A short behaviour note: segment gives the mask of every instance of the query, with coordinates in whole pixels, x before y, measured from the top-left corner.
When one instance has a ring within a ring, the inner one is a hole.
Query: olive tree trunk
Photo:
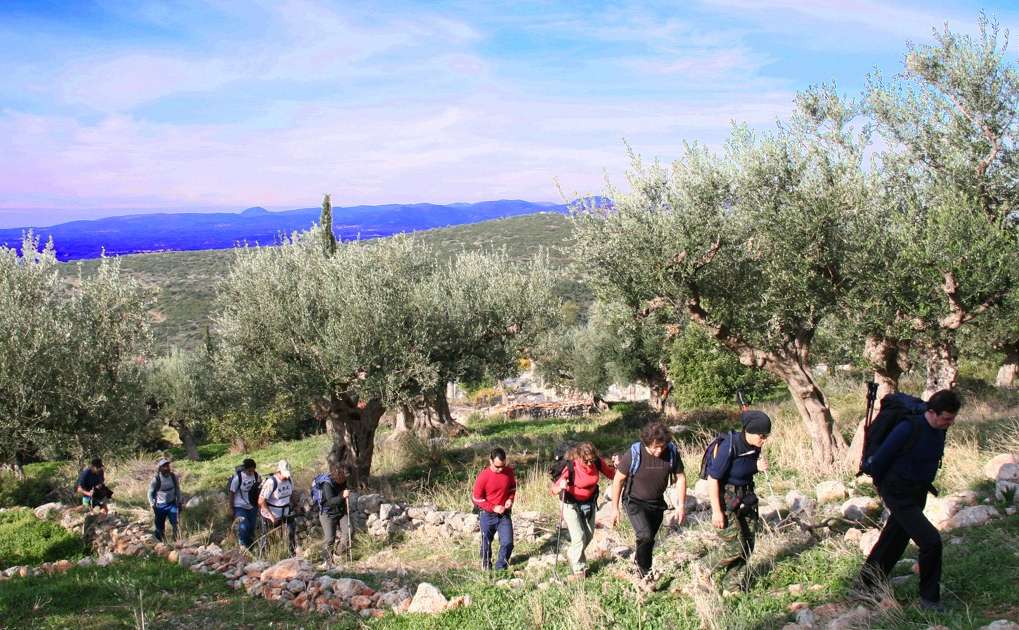
[[[870,335],[865,339],[864,356],[874,371],[874,381],[878,384],[877,398],[878,402],[886,395],[898,391],[900,376],[911,367],[909,355],[911,345],[909,341],[874,335]]]
[[[1000,388],[1013,389],[1016,387],[1016,377],[1019,370],[1019,342],[1014,342],[1003,347],[1005,354],[1005,359],[998,371],[996,379],[996,386]]]
[[[198,461],[199,459],[197,444],[194,434],[187,425],[186,421],[173,421],[169,423],[177,432],[185,449],[187,458],[192,461]]]
[[[344,395],[335,395],[331,396],[326,428],[332,439],[332,446],[327,460],[330,466],[343,464],[352,466],[354,470],[354,484],[361,485],[369,478],[374,452],[374,439],[379,422],[385,411],[380,399],[372,399],[361,403]]]
[[[953,340],[949,339],[933,344],[928,351],[926,361],[927,375],[925,389],[922,397],[925,401],[938,391],[945,389],[953,389],[957,387],[959,371],[958,364],[958,350]]]
[[[844,438],[834,429],[834,420],[825,397],[810,371],[809,367],[793,359],[777,357],[769,364],[772,372],[779,376],[784,380],[814,446],[815,453],[822,462],[831,463],[835,461],[836,451],[845,448]]]

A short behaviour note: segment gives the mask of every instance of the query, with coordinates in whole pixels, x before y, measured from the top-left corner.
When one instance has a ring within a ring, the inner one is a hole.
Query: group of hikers
[[[607,526],[616,527],[624,510],[635,533],[634,563],[638,577],[646,585],[655,582],[652,560],[656,539],[670,510],[670,527],[684,524],[687,484],[684,463],[669,428],[660,421],[649,422],[629,449],[607,461],[590,441],[574,445],[553,465],[550,491],[560,498],[560,527],[565,522],[570,541],[566,554],[573,581],[587,577],[586,551],[594,536],[601,476],[611,480]],[[899,393],[882,399],[882,414],[898,413],[893,420],[880,423],[886,432],[865,448],[861,471],[870,475],[890,515],[863,566],[856,586],[874,590],[886,581],[911,539],[919,547],[920,607],[942,611],[940,592],[942,546],[940,534],[922,513],[944,452],[946,434],[962,404],[958,395],[949,389],[935,393],[926,403]],[[745,591],[752,586],[751,558],[760,521],[754,476],[768,467],[761,451],[771,433],[772,421],[764,411],[745,409],[740,416],[740,429],[720,434],[705,448],[699,477],[708,481],[712,526],[720,533],[712,564],[726,588]],[[252,547],[259,518],[268,531],[285,526],[291,555],[296,553],[296,528],[291,471],[287,460],[279,461],[273,474],[261,480],[253,459],[245,459],[229,483],[230,502],[241,545]],[[488,465],[477,475],[471,499],[479,515],[482,569],[509,569],[514,539],[512,517],[517,488],[516,477],[504,448],[491,449]],[[350,467],[336,465],[313,481],[312,498],[319,507],[325,565],[330,568],[338,542],[340,555],[350,547],[353,532],[350,509]],[[168,459],[160,459],[147,495],[154,514],[154,536],[162,542],[168,519],[176,539],[181,502],[180,483]],[[106,510],[105,501],[113,494],[105,487],[103,461],[96,459],[79,476],[76,489],[86,507]],[[500,547],[493,567],[492,545],[497,536]],[[665,497],[674,497],[671,508]]]

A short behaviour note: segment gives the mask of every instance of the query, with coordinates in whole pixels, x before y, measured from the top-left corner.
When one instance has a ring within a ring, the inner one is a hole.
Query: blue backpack
[[[316,476],[312,482],[311,491],[311,495],[312,499],[317,506],[322,507],[323,495],[321,487],[323,483],[331,482],[331,477],[329,473],[324,473]]]
[[[640,468],[642,448],[642,442],[638,441],[632,444],[630,448],[631,463],[629,468],[625,490],[625,494],[629,496],[635,473]],[[671,470],[679,456],[678,450],[674,442],[671,441],[666,445],[665,458],[668,463]]]

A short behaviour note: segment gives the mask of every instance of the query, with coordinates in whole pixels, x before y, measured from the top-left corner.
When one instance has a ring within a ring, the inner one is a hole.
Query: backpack
[[[641,461],[642,443],[638,441],[632,444],[630,448],[631,463],[628,472],[625,491],[624,493],[629,496],[635,474],[639,468]],[[667,445],[665,451],[666,459],[671,470],[679,456],[678,450],[674,442],[670,441]]]
[[[173,484],[175,496],[175,500],[178,504],[182,502],[182,498],[179,489],[179,484],[176,473],[171,472],[170,474]],[[157,471],[154,477],[154,481],[156,486],[157,492],[161,486],[159,472]]]
[[[918,424],[914,421],[916,417],[923,414],[926,410],[926,404],[923,400],[904,393],[891,393],[882,398],[879,412],[872,422],[866,424],[864,430],[864,443],[859,472],[858,474],[871,474],[871,460],[895,427],[902,421],[913,421],[913,431],[902,452],[910,450],[916,441]]]
[[[249,504],[254,507],[257,506],[262,481],[256,470],[255,475],[255,481],[249,489],[247,499]],[[243,466],[236,466],[235,473],[226,484],[227,497],[231,494],[230,486],[235,476],[237,479],[239,493],[241,491]]]
[[[329,473],[323,473],[316,476],[312,482],[311,491],[311,497],[315,505],[317,505],[320,509],[323,508],[323,497],[322,486],[324,483],[331,482],[331,477]]]
[[[719,449],[721,444],[725,439],[729,439],[729,455],[731,460],[735,452],[734,431],[726,433],[719,433],[706,447],[702,458],[700,472],[700,479],[708,479],[708,467],[717,455]]]
[[[556,482],[560,477],[564,468],[569,470],[568,484],[573,485],[574,474],[572,461],[567,458],[567,454],[576,444],[569,442],[565,442],[556,447],[554,451],[554,459],[548,470],[549,476],[552,482]]]

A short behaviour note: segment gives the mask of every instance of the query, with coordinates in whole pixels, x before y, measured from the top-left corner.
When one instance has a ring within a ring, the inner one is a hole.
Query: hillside
[[[827,472],[803,468],[808,440],[790,400],[765,407],[776,421],[767,449],[773,468],[759,480],[763,522],[754,556],[756,581],[748,594],[717,590],[710,578],[711,551],[718,544],[695,480],[695,464],[709,435],[726,426],[723,414],[692,414],[672,419],[684,427],[677,435],[690,483],[688,522],[679,529],[661,532],[654,557],[660,575],[652,591],[636,583],[630,570],[634,535],[625,517],[617,530],[598,528],[590,550],[591,572],[583,582],[564,581],[563,549],[567,539],[557,540],[559,507],[548,491],[546,469],[553,446],[564,440],[592,440],[605,454],[624,450],[649,416],[639,405],[588,417],[528,420],[470,417],[466,435],[444,442],[395,441],[379,434],[371,487],[358,503],[368,520],[360,525],[352,562],[345,559],[330,578],[355,578],[376,593],[371,600],[350,598],[331,610],[333,599],[311,612],[301,590],[329,580],[305,578],[291,593],[263,592],[255,580],[242,585],[212,569],[215,549],[234,554],[236,542],[220,499],[208,500],[184,512],[185,546],[166,562],[167,548],[136,556],[128,551],[70,568],[49,564],[6,581],[0,591],[0,614],[11,627],[64,627],[77,614],[79,627],[260,627],[272,620],[283,627],[471,628],[495,625],[519,628],[845,628],[982,628],[995,619],[1019,620],[1014,588],[1019,578],[1019,521],[1012,496],[996,498],[987,472],[992,455],[1019,452],[1019,401],[1012,395],[966,390],[968,405],[951,434],[937,486],[942,498],[929,497],[929,509],[945,540],[945,614],[928,613],[915,607],[917,581],[910,569],[917,551],[910,547],[888,591],[865,597],[853,590],[853,581],[880,519],[869,482],[854,479],[851,471]],[[520,483],[514,515],[516,545],[509,573],[486,574],[477,569],[477,533],[468,533],[470,483],[494,444],[506,447]],[[116,515],[125,523],[118,546],[127,550],[152,522],[144,497],[154,454],[115,463],[108,474],[117,494]],[[182,486],[188,496],[216,497],[241,455],[227,453],[224,445],[205,445],[202,462],[178,462]],[[318,436],[299,441],[278,443],[248,454],[267,472],[275,459],[287,457],[295,470],[296,486],[303,494],[323,464],[328,437]],[[381,604],[360,615],[356,606],[370,606],[384,592],[412,593],[423,580],[438,587],[446,597],[469,597],[467,605],[433,615],[396,613]],[[851,427],[860,409],[860,382],[828,382],[843,432]],[[320,543],[315,529],[302,532],[303,556],[316,563]],[[280,547],[270,547],[263,556],[268,565],[280,558]],[[958,515],[987,514],[981,523]]]
[[[201,342],[204,329],[208,324],[218,284],[226,275],[234,254],[232,249],[168,252],[120,256],[123,270],[159,291],[155,310],[157,349],[162,350],[174,345],[192,347]],[[552,263],[560,269],[566,270],[569,260],[569,240],[572,228],[568,218],[560,213],[538,213],[528,215],[418,232],[418,237],[432,245],[441,256],[448,257],[460,251],[505,249],[514,258],[521,259],[529,257],[543,250],[549,252]],[[585,292],[575,280],[563,279],[560,292],[568,299],[575,301],[588,300]],[[78,263],[86,274],[93,272],[99,262],[94,259],[66,265],[65,274],[76,274]]]
[[[278,240],[279,235],[306,229],[319,220],[321,209],[317,207],[275,212],[255,207],[236,213],[163,213],[130,215],[68,222],[48,227],[35,227],[34,231],[44,242],[51,237],[57,245],[57,257],[64,261],[98,257],[103,250],[109,255],[122,255],[142,252],[200,250],[232,247],[237,243],[253,243],[270,244]],[[540,212],[566,212],[566,207],[558,204],[528,202],[519,200],[500,200],[474,203],[438,204],[398,204],[333,208],[333,229],[340,239],[371,238],[440,227],[458,225]],[[0,245],[19,247],[24,228],[0,229]]]

